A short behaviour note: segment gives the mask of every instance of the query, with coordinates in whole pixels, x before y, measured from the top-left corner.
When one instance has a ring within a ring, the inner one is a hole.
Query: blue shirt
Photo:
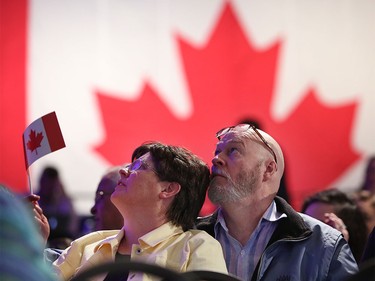
[[[218,218],[215,227],[215,236],[222,246],[226,264],[229,273],[233,274],[242,280],[250,280],[251,277],[259,260],[267,245],[278,223],[278,220],[287,215],[284,213],[277,212],[276,203],[273,201],[262,217],[256,228],[245,245],[244,246],[229,234],[221,209],[218,212]]]

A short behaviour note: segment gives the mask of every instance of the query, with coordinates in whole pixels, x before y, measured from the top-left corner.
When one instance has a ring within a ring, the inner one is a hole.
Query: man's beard
[[[210,185],[208,191],[208,196],[212,203],[217,204],[235,202],[254,193],[258,180],[260,176],[260,165],[258,164],[253,170],[249,171],[241,171],[234,181],[227,173],[222,171],[221,174],[224,175],[227,181],[222,183],[217,181],[215,177],[211,180]],[[220,177],[217,179],[223,181]]]

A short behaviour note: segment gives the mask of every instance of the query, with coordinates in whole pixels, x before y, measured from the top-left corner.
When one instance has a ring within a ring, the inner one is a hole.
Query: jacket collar
[[[268,245],[269,245],[278,240],[283,239],[301,239],[311,235],[312,231],[305,223],[302,218],[283,198],[276,196],[274,200],[275,200],[278,212],[279,211],[284,213],[288,216],[282,219],[281,219],[270,240]]]
[[[283,239],[300,239],[309,236],[312,232],[307,226],[304,222],[302,218],[283,198],[276,196],[274,200],[275,200],[277,210],[282,213],[286,213],[287,217],[281,219],[270,240],[269,245],[278,240]],[[217,220],[218,210],[211,215],[205,217],[201,217],[197,219],[196,228],[204,230],[212,236],[215,236],[214,231],[214,226]]]

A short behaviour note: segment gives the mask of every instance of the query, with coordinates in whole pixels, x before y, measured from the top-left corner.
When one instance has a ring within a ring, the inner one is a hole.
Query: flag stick
[[[33,194],[33,189],[31,184],[30,173],[28,167],[27,169],[27,173],[29,186],[30,194]]]

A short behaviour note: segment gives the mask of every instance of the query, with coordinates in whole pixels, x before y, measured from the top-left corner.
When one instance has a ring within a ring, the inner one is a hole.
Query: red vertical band
[[[27,191],[27,181],[24,160],[24,155],[22,138],[23,132],[26,127],[26,76],[27,44],[26,40],[27,36],[27,0],[1,0],[0,3],[0,75],[0,129],[1,133],[0,142],[0,181],[16,192],[23,192]]]
[[[51,151],[52,152],[62,148],[65,147],[65,144],[60,128],[55,112],[52,112],[42,117],[43,124],[45,129]]]

